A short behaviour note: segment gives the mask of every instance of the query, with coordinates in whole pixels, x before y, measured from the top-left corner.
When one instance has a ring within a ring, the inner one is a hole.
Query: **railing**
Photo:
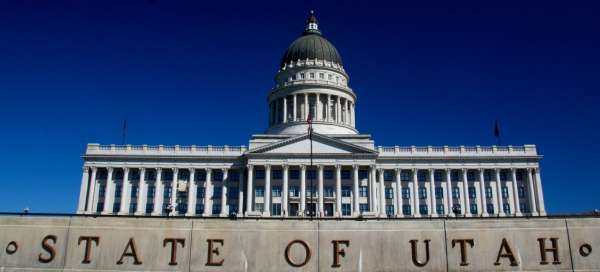
[[[537,150],[535,145],[526,145],[522,146],[434,146],[418,146],[402,147],[398,146],[390,147],[379,146],[378,149],[380,156],[459,156],[500,156],[504,155],[511,156],[537,156]]]
[[[245,146],[198,146],[194,145],[188,146],[173,145],[175,146],[155,145],[102,145],[93,143],[87,145],[86,155],[109,155],[113,154],[118,155],[167,155],[216,155],[214,156],[231,155],[238,156],[247,150]]]

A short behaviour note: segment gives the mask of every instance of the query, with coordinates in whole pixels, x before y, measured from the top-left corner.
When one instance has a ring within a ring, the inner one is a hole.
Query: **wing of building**
[[[191,146],[111,145],[89,144],[85,153],[78,212],[84,214],[208,216],[221,217],[234,216],[279,217],[306,216],[329,217],[362,217],[531,216],[545,215],[545,211],[539,167],[540,156],[534,145],[505,146],[376,147],[371,135],[359,133],[355,126],[356,95],[349,86],[349,77],[344,69],[339,52],[320,32],[316,18],[312,13],[306,22],[306,29],[289,47],[284,54],[272,88],[268,96],[269,126],[263,134],[253,135],[247,146]],[[307,133],[310,125],[314,133]]]

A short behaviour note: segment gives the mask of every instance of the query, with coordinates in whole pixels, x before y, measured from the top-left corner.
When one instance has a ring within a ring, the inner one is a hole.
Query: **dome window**
[[[314,79],[315,77],[315,73],[310,73],[309,76],[310,74],[310,79]]]
[[[324,73],[320,73],[319,76],[320,79],[324,79]]]
[[[305,73],[300,73],[300,79],[305,79]]]

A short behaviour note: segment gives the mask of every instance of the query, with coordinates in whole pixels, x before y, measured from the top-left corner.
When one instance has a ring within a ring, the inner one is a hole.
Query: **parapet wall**
[[[93,217],[57,217],[3,216],[0,220],[0,271],[88,271],[92,270],[183,271],[490,271],[600,271],[600,218],[470,219],[331,221],[192,219]]]

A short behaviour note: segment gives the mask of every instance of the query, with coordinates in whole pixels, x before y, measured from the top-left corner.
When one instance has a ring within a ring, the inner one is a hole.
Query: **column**
[[[295,93],[293,96],[293,122],[297,121],[297,96]]]
[[[540,214],[540,216],[546,216],[545,206],[543,192],[541,181],[540,171],[539,167],[534,169],[535,173],[535,177],[536,187],[537,188],[536,192],[538,204],[538,210]]]
[[[418,182],[417,169],[413,169],[412,172],[413,176],[412,187],[412,192],[411,196],[412,202],[412,207],[411,212],[413,217],[420,217],[420,213],[418,211],[419,207],[418,206]]]
[[[353,200],[354,198],[353,204],[354,212],[354,216],[358,216],[360,214],[359,203],[359,177],[358,173],[359,171],[359,166],[357,165],[353,165],[353,180],[354,178],[353,187]]]
[[[394,196],[395,198],[394,205],[395,203],[395,212],[397,216],[402,217],[403,217],[402,208],[402,194],[401,173],[401,169],[396,168],[398,169],[395,169],[396,178],[395,182],[396,186],[396,191]]]
[[[331,107],[331,96],[329,93],[327,96],[327,101],[326,106],[327,104],[327,111],[326,109],[327,114],[326,118],[327,122],[331,122],[332,120],[331,116],[332,112]]]
[[[512,177],[512,181],[513,193],[514,203],[515,209],[514,209],[516,217],[517,216],[522,216],[522,212],[520,208],[520,199],[518,191],[518,185],[516,177],[516,170],[517,169],[513,168],[511,170]]]
[[[304,217],[304,214],[306,206],[306,166],[304,165],[300,165],[301,178],[300,191],[300,209],[299,214]]]
[[[446,184],[446,188],[444,191],[444,210],[447,216],[453,216],[452,207],[452,197],[453,199],[452,191],[451,176],[451,172],[450,168],[445,170],[446,174],[446,181],[445,186]]]
[[[263,216],[270,216],[271,200],[271,165],[267,164],[265,166],[265,182],[264,203],[264,209]]]
[[[97,199],[97,188],[96,190],[97,182],[96,178],[97,172],[97,168],[95,167],[91,167],[91,172],[92,170],[91,177],[89,193],[89,200],[88,200],[86,209],[87,213],[95,213],[96,211]]]
[[[355,103],[351,103],[352,111],[352,125],[354,128],[356,124],[355,123],[356,120],[355,115],[356,117],[355,110]]]
[[[289,216],[288,215],[288,207],[289,187],[289,174],[288,176],[289,171],[289,167],[286,163],[284,166],[283,164],[283,185],[282,192],[283,190],[282,199],[282,215],[285,217]]]
[[[227,185],[228,181],[228,171],[227,167],[222,169],[223,177],[222,185],[221,198],[221,216],[225,216],[224,217],[228,216],[229,212],[228,206],[227,203],[227,193],[228,189]]]
[[[302,118],[305,122],[308,118],[309,112],[309,104],[308,93],[305,93],[304,96],[304,109],[305,111],[303,116]]]
[[[323,186],[323,173],[324,169],[323,165],[318,165],[318,215],[323,216],[324,214]]]
[[[208,168],[204,170],[206,171],[205,191],[204,204],[204,209],[203,216],[210,216],[212,213],[212,201],[211,201],[213,194],[212,173],[212,169]]]
[[[283,123],[287,123],[287,97],[284,97],[283,100]]]
[[[464,208],[462,214],[466,216],[471,216],[470,206],[470,202],[468,188],[468,182],[467,169],[462,169],[463,174],[463,178],[462,182],[463,186],[463,195],[462,193],[463,198]]]
[[[386,202],[385,193],[384,171],[384,169],[378,169],[379,173],[379,200],[379,208],[380,206],[379,214],[382,218],[386,216],[386,211],[385,206]]]
[[[177,207],[177,187],[179,178],[178,175],[178,168],[172,168],[172,175],[173,173],[171,184],[171,197],[170,201],[171,214],[174,215],[178,214]]]
[[[87,193],[88,189],[89,177],[89,172],[88,167],[84,166],[82,170],[83,170],[83,172],[80,186],[80,190],[78,206],[78,212],[76,213],[84,213],[86,209]]]
[[[189,170],[189,179],[188,204],[186,216],[194,216],[196,213],[197,190],[197,184],[195,180],[195,169],[191,168]]]
[[[370,200],[369,209],[370,212],[376,212],[378,211],[378,207],[376,192],[376,185],[377,185],[376,181],[377,177],[376,168],[375,164],[370,166],[369,187],[369,191],[370,195],[369,200]],[[338,103],[339,101],[339,96],[338,98]],[[340,105],[339,102],[338,105]]]
[[[345,100],[346,108],[346,124],[350,125],[349,124],[351,123],[350,118],[351,120],[350,115],[350,106],[349,108],[350,103],[348,99]]]
[[[238,217],[243,216],[243,212],[244,212],[243,208],[244,198],[244,185],[245,169],[242,167],[239,171],[238,191],[238,208],[237,215]]]
[[[145,173],[146,169],[144,168],[140,168],[139,184],[139,191],[138,195],[137,208],[135,212],[136,215],[144,215],[146,211],[147,199],[147,192],[148,188],[145,177]]]
[[[106,183],[105,197],[104,202],[104,207],[103,212],[104,214],[108,214],[112,213],[113,209],[114,202],[115,186],[113,178],[112,179],[114,169],[112,167],[108,167],[110,168],[107,168],[108,172]]]
[[[340,96],[337,96],[336,109],[336,123],[341,123],[341,100]]]
[[[496,175],[496,195],[495,193],[497,200],[498,212],[497,212],[499,216],[505,216],[506,214],[505,215],[502,203],[503,205],[502,189],[500,177],[500,169],[495,169]]]
[[[430,208],[429,211],[432,216],[436,217],[437,215],[437,211],[435,203],[435,178],[434,174],[435,170],[433,169],[429,169],[430,174],[429,179],[429,194],[428,192],[429,204]]]
[[[540,215],[539,214],[537,210],[536,202],[535,197],[534,180],[533,182],[532,170],[531,168],[527,168],[527,177],[528,189],[529,203],[530,211],[531,215],[536,216]]]
[[[162,169],[157,167],[156,172],[155,188],[154,203],[154,208],[153,215],[160,215],[162,214],[163,194],[162,173]]]
[[[341,165],[337,164],[335,165],[336,171],[336,213],[338,217],[342,217],[342,193],[341,186],[342,188],[341,181]]]
[[[124,215],[128,214],[129,212],[129,207],[131,199],[131,184],[129,180],[129,175],[130,169],[128,168],[124,168],[123,171],[124,171],[124,175],[122,183],[121,205],[120,207],[119,214]]]
[[[253,165],[249,165],[247,166],[248,170],[248,177],[246,193],[246,215],[247,215],[253,211],[252,201],[253,197]]]
[[[316,98],[315,101],[315,120],[319,121],[322,120],[321,114],[322,114],[320,99],[320,95],[319,93],[315,93]]]
[[[481,208],[479,214],[484,217],[488,217],[487,206],[487,202],[486,204],[487,197],[485,191],[486,189],[485,184],[484,169],[479,169],[479,182],[480,188],[478,196],[479,202]]]

